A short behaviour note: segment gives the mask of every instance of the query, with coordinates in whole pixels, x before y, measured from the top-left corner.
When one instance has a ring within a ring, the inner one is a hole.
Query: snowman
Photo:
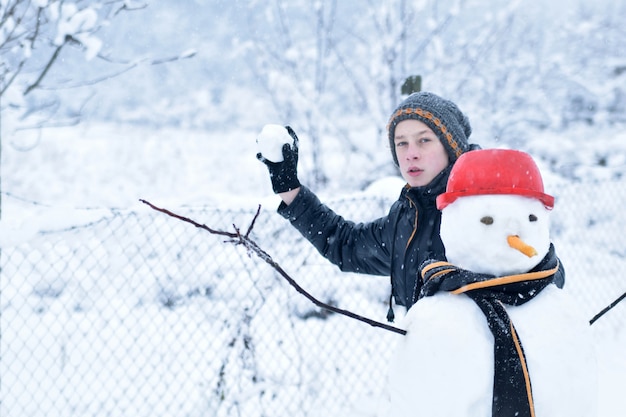
[[[423,288],[415,297],[417,301],[405,316],[403,326],[408,332],[398,345],[390,366],[389,387],[391,413],[394,417],[415,416],[490,416],[587,417],[596,415],[596,366],[588,321],[579,315],[577,306],[563,285],[563,275],[549,235],[549,215],[555,199],[545,193],[540,172],[530,156],[520,151],[493,149],[467,152],[458,159],[450,174],[446,192],[437,198],[437,207],[442,210],[441,237],[446,249],[447,261],[428,261],[422,267]]]

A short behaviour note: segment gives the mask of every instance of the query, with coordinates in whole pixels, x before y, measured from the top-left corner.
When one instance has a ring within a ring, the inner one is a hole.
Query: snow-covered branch
[[[10,122],[20,121],[18,126],[10,126],[7,130],[27,129],[29,125],[38,127],[67,124],[64,119],[70,118],[74,122],[81,119],[82,108],[76,109],[86,97],[75,96],[72,103],[63,106],[60,89],[87,87],[112,79],[142,65],[158,65],[195,57],[196,51],[191,49],[172,55],[148,57],[133,57],[122,59],[113,56],[111,52],[103,50],[102,32],[124,13],[141,10],[147,7],[147,1],[109,0],[15,0],[0,3],[0,95],[3,113],[11,113],[15,116],[6,119]],[[97,75],[88,78],[85,71],[73,74],[58,71],[69,61],[76,63],[69,55],[79,53],[91,67],[97,67]],[[103,63],[116,65],[111,69],[104,69]],[[49,102],[58,104],[49,107]]]

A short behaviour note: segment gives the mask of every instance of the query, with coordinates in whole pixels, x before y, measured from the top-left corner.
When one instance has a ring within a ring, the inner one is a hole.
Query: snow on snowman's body
[[[403,417],[424,415],[429,417],[466,416],[490,416],[493,378],[493,338],[484,318],[478,306],[468,297],[442,293],[421,300],[410,309],[401,324],[408,332],[399,342],[393,355],[389,373],[389,387],[391,411],[388,416]]]
[[[390,367],[391,416],[427,415],[431,416],[491,416],[494,367],[493,354],[494,340],[483,313],[467,295],[441,292],[420,300],[408,311],[403,324],[408,333],[399,343]],[[507,306],[507,311],[516,328],[525,352],[531,382],[536,415],[550,417],[595,416],[596,367],[588,322],[578,314],[575,302],[566,291],[551,284],[538,295],[522,306]],[[441,235],[449,262],[463,269],[500,276],[528,272],[540,262],[549,250],[549,212],[539,200],[515,195],[476,195],[459,198],[442,210]],[[536,249],[537,255],[530,257],[506,244],[509,235],[518,235],[522,241]]]
[[[284,144],[293,144],[293,139],[285,127],[275,124],[266,124],[263,128],[257,138],[258,151],[268,160],[274,162],[283,162],[283,156],[282,149]]]
[[[597,415],[597,371],[596,358],[588,321],[578,313],[579,308],[566,289],[560,289],[551,284],[530,302],[520,306],[508,308],[508,312],[516,328],[523,345],[532,385],[534,403],[537,416],[571,417],[578,416],[592,417]]]

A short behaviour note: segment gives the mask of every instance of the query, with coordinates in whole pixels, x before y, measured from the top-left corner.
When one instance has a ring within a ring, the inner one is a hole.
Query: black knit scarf
[[[512,322],[503,304],[518,306],[528,302],[554,280],[554,276],[559,267],[559,261],[551,244],[550,250],[541,262],[529,272],[516,275],[497,277],[492,275],[475,273],[458,268],[450,263],[430,260],[425,262],[420,269],[424,282],[417,299],[433,295],[439,291],[448,291],[454,294],[465,294],[475,301],[485,315],[494,338],[494,375],[492,409],[492,417],[535,417],[530,377],[521,341]]]

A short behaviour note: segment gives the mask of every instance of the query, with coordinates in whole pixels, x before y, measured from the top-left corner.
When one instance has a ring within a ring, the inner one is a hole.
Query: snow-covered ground
[[[278,200],[272,194],[265,167],[255,159],[255,131],[206,132],[171,129],[153,130],[127,126],[88,125],[43,131],[41,136],[3,138],[0,243],[3,269],[0,285],[2,401],[0,415],[146,415],[261,415],[261,410],[270,415],[371,415],[384,388],[386,364],[397,336],[336,315],[322,319],[304,319],[317,311],[258,259],[248,257],[243,248],[226,245],[188,226],[150,210],[138,201],[141,197],[163,207],[182,212],[210,226],[230,228],[232,222],[245,228],[258,203],[264,207],[256,230],[258,243],[305,286],[326,300],[384,322],[388,280],[342,274],[311,254],[297,253],[299,240],[273,212]],[[559,256],[567,268],[569,289],[580,298],[580,310],[590,318],[626,290],[625,270],[626,188],[623,180],[569,183],[544,171],[547,191],[557,197],[553,220],[553,234]],[[622,416],[626,408],[621,390],[626,384],[626,302],[619,305],[593,325],[600,361],[601,417]],[[364,195],[391,201],[399,191],[401,179],[388,177],[363,192],[348,189],[323,197],[345,212],[363,212],[365,206],[357,199]],[[556,144],[559,136],[545,134],[537,143]],[[626,141],[614,142],[615,154],[626,154]],[[204,207],[223,208],[223,214],[208,214]],[[368,215],[381,215],[382,206]]]

